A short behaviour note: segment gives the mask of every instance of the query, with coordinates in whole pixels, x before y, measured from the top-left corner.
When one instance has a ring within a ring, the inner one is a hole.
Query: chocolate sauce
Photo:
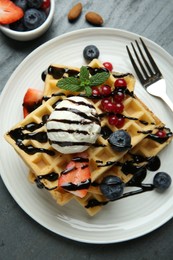
[[[147,137],[147,138],[152,139],[152,140],[161,144],[162,144],[168,140],[172,135],[171,131],[170,133],[169,133],[164,137],[160,137],[155,134],[149,134]]]
[[[55,172],[50,172],[50,173],[43,175],[39,175],[37,178],[40,180],[45,179],[50,181],[51,182],[58,180],[59,175]]]
[[[151,191],[155,188],[153,184],[144,184],[142,183],[144,179],[145,179],[147,174],[147,170],[153,170],[153,171],[157,170],[160,166],[160,160],[158,156],[148,157],[144,157],[140,155],[135,155],[131,154],[132,160],[133,161],[126,161],[125,163],[115,162],[108,162],[107,161],[106,166],[113,165],[119,166],[121,167],[121,171],[126,174],[133,174],[133,176],[129,182],[124,185],[127,187],[135,187],[138,189],[128,192],[124,192],[122,196],[121,197],[114,200],[118,200],[124,198],[142,193],[149,191]],[[84,207],[89,208],[97,206],[101,206],[106,205],[106,204],[111,201],[99,201],[95,199],[90,199],[92,200],[89,200],[86,206]],[[92,186],[96,187],[100,185],[96,182],[91,183]],[[144,162],[148,163],[144,165],[137,165]],[[102,161],[97,162],[102,164]]]
[[[96,73],[108,72],[109,74],[109,70],[103,67],[101,68],[94,68],[87,66],[87,68],[90,74],[93,75],[98,74]]]
[[[133,76],[133,74],[129,73],[125,73],[117,74],[113,72],[112,74],[114,78],[123,78],[129,76]]]
[[[43,175],[39,175],[35,180],[35,182],[38,188],[41,189],[45,188],[45,189],[49,190],[53,190],[57,188],[57,186],[53,187],[54,188],[49,188],[44,185],[41,181],[43,179],[45,179],[51,182],[57,181],[59,176],[58,174],[54,172],[50,172],[50,173]]]
[[[106,202],[102,201],[103,202],[96,200],[98,199],[91,199],[87,202],[89,203],[84,207],[86,208],[90,208],[98,206],[103,206],[107,204],[109,202],[105,201]]]
[[[133,182],[128,184],[127,182],[126,186],[135,186],[140,189],[138,189],[133,191],[128,192],[124,192],[122,196],[114,200],[114,201],[125,198],[131,196],[143,193],[145,192],[154,190],[154,188],[155,188],[153,184],[144,184],[137,182],[136,184],[134,180]],[[86,208],[90,208],[98,206],[103,206],[112,201],[99,201],[96,199],[90,199],[86,205],[85,206]]]
[[[8,133],[13,140],[15,141],[17,146],[22,150],[28,154],[32,155],[36,153],[45,153],[51,156],[55,156],[55,152],[52,150],[50,150],[42,148],[37,148],[30,144],[31,145],[24,145],[23,142],[25,140],[35,140],[41,143],[45,143],[48,141],[47,134],[46,132],[42,131],[33,133],[33,131],[34,131],[40,128],[46,123],[48,116],[49,115],[44,115],[42,119],[42,122],[40,123],[30,122],[32,123],[27,124],[23,127],[17,128],[13,130],[12,130]],[[25,133],[26,129],[28,131],[30,131],[30,133]]]
[[[61,107],[63,108],[55,108],[55,111],[69,111],[77,115],[78,115],[87,120],[90,120],[90,124],[91,122],[95,122],[95,123],[100,125],[100,122],[98,118],[94,116],[89,116],[85,113],[84,113],[77,109],[71,108]],[[71,122],[73,122],[72,120]]]
[[[75,191],[84,189],[88,189],[90,185],[91,181],[92,180],[88,179],[84,181],[79,184],[70,183],[66,183],[68,184],[62,186],[62,188],[68,191]]]
[[[51,66],[48,67],[47,73],[53,76],[54,79],[59,79],[65,76],[66,72],[68,75],[68,77],[72,77],[70,76],[77,77],[79,73],[79,71],[77,70],[65,68],[61,68],[55,67],[51,65]],[[44,78],[43,76],[42,78]]]

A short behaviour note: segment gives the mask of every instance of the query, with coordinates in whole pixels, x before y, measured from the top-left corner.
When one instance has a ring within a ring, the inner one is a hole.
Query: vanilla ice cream
[[[73,96],[65,99],[59,102],[50,116],[47,123],[47,132],[48,138],[50,143],[53,147],[55,149],[61,153],[66,154],[82,152],[86,150],[91,145],[95,143],[101,130],[100,121],[97,114],[95,107],[86,99],[82,97],[77,96]]]

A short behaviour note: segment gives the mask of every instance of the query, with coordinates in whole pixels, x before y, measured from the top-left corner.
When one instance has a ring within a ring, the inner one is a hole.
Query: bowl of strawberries
[[[39,37],[47,31],[52,22],[54,14],[55,8],[55,0],[0,0],[0,29],[4,34],[13,39],[20,41],[27,41],[35,39]]]

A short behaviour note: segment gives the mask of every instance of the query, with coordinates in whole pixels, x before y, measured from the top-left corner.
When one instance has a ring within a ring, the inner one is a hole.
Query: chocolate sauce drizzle
[[[32,155],[36,153],[45,153],[51,156],[55,156],[55,152],[53,150],[49,150],[47,149],[34,147],[33,145],[26,145],[22,142],[25,140],[35,140],[41,143],[45,143],[48,141],[47,134],[47,133],[43,131],[37,132],[33,132],[38,129],[39,129],[47,122],[48,116],[49,115],[44,115],[42,119],[42,122],[40,123],[30,122],[32,123],[27,124],[23,127],[20,127],[12,130],[8,133],[10,136],[15,142],[18,147],[22,150],[28,154]],[[25,133],[25,131],[29,131],[29,133]]]
[[[127,187],[134,186],[139,188],[138,190],[129,192],[125,192],[119,199],[142,193],[148,191],[154,190],[154,184],[144,184],[142,183],[146,176],[147,170],[154,171],[160,167],[160,161],[157,156],[144,158],[138,155],[129,154],[132,159],[124,163],[113,161],[115,162],[107,161],[105,164],[101,161],[97,161],[99,167],[110,166],[115,165],[113,166],[121,167],[122,172],[125,174],[133,174],[132,178],[126,185]],[[42,148],[37,148],[30,145],[26,145],[22,142],[25,140],[36,140],[41,143],[44,143],[48,141],[46,132],[42,131],[36,133],[33,131],[40,129],[44,125],[45,125],[50,115],[43,115],[41,123],[32,122],[22,127],[12,130],[8,133],[15,142],[18,147],[24,151],[29,154],[41,153],[45,153],[51,156],[55,155],[55,151]],[[53,76],[53,78],[58,79],[63,77],[70,76],[79,77],[79,71],[71,69],[63,68],[58,68],[51,65],[47,70],[42,73],[42,79],[45,80],[47,73]],[[40,175],[34,180],[39,188],[44,188],[50,190],[56,189],[58,187],[56,186],[50,189],[43,184],[41,180],[45,179],[51,182],[58,181],[59,173],[51,172],[44,175]],[[70,183],[63,188],[69,191],[81,190],[79,189],[89,188],[90,185],[97,186],[100,184],[96,183],[91,183],[91,179],[89,179],[78,185]],[[166,137],[160,137],[152,133],[152,131],[143,132],[141,133],[146,134],[146,138],[149,138],[161,144],[167,141],[172,135],[171,131],[167,128],[163,128],[167,131]],[[88,208],[107,204],[109,201],[99,201],[95,199],[91,199],[85,207]],[[103,126],[101,130],[101,134],[103,138],[107,139],[110,135],[112,131],[108,126]],[[95,68],[87,67],[91,75],[105,71],[107,72],[107,69],[103,68]],[[138,120],[141,124],[148,125],[149,123],[143,120],[140,120],[138,118],[128,117],[121,114],[117,114],[118,117],[122,117],[131,120]],[[94,120],[97,124],[101,118],[108,115],[108,113],[102,113],[98,115],[98,118],[91,117],[87,119]],[[79,157],[72,159],[77,162],[87,161],[89,160],[85,158]],[[74,167],[63,170],[60,174],[67,174],[74,169]],[[129,72],[128,74],[116,75],[112,75],[117,78],[121,78],[130,75]],[[135,98],[134,94],[128,90],[125,90],[125,94]],[[94,99],[103,98],[103,96],[92,96],[88,98]],[[51,96],[60,96],[65,95],[64,93],[56,93]],[[81,113],[80,111],[73,109],[70,110],[77,114]],[[70,141],[70,143],[62,142],[61,145],[73,145]],[[69,123],[69,120],[64,119],[63,122],[65,123]],[[59,99],[53,106],[54,108],[61,99]],[[93,145],[96,147],[102,146],[97,143]],[[43,97],[43,101],[48,99],[51,97]],[[79,121],[73,121],[73,124],[77,124]],[[86,96],[82,94],[78,95],[86,97]],[[89,144],[84,144],[80,143],[80,145],[87,145]],[[113,91],[110,95],[114,95]],[[88,167],[84,165],[83,167]],[[62,111],[64,110],[60,109]]]
[[[145,178],[147,174],[147,170],[154,171],[158,170],[160,166],[160,160],[158,156],[150,157],[146,158],[139,155],[135,155],[131,154],[132,158],[132,160],[131,161],[127,161],[124,163],[117,162],[115,165],[120,166],[123,173],[128,174],[133,174],[133,176],[129,182],[125,184],[125,187],[136,187],[137,189],[132,191],[126,192],[124,192],[122,196],[113,201],[125,198],[131,196],[154,190],[154,188],[155,188],[153,184],[146,184],[142,183]],[[90,199],[86,205],[84,207],[89,208],[97,206],[102,206],[106,205],[106,204],[111,201],[99,201],[96,199]],[[96,186],[94,187],[101,185],[95,182],[90,185]],[[139,164],[143,162],[147,162],[146,164],[138,165]]]

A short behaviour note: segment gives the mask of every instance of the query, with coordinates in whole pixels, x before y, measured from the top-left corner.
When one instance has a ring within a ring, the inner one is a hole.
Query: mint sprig
[[[94,86],[98,86],[104,83],[109,77],[109,72],[104,72],[96,73],[95,75],[91,76],[90,77],[89,71],[86,66],[82,66],[80,70],[79,78],[71,77],[69,77],[61,79],[57,82],[57,86],[60,88],[74,92],[82,92],[84,91],[87,96],[91,96],[92,92],[92,87]]]

